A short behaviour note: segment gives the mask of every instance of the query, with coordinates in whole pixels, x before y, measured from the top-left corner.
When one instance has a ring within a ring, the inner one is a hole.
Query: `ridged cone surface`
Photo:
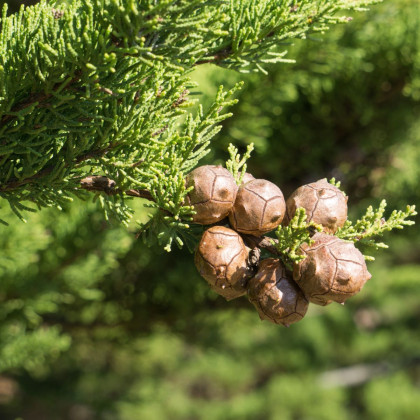
[[[248,296],[250,301],[256,308],[262,320],[267,320],[273,323],[280,324],[287,326],[302,319],[306,313],[309,302],[293,280],[288,277],[284,266],[279,259],[267,258],[260,263],[258,273],[248,282]]]
[[[231,229],[221,226],[214,226],[204,232],[195,255],[195,264],[201,276],[204,277],[214,291],[229,300],[246,294],[246,283],[248,279],[249,272],[248,265],[248,250],[239,234]]]
[[[321,233],[316,233],[311,239],[315,241],[311,246],[304,244],[301,248],[302,252],[306,255],[306,258],[294,267],[293,278],[311,302],[324,306],[334,301],[339,303],[343,303],[350,297],[358,293],[364,285],[371,277],[369,273],[363,256],[353,243],[342,240],[336,237]]]
[[[239,232],[253,235],[260,236],[276,228],[282,222],[286,208],[283,194],[277,186],[269,181],[261,179],[255,179],[243,185],[239,188],[233,208],[229,216],[229,220],[232,227]]]
[[[237,193],[238,187],[231,173],[226,169],[220,166],[209,165],[205,165],[195,169],[186,176],[186,187],[194,186],[194,190],[189,193],[187,197],[188,204],[193,205],[196,213],[193,217],[193,222],[205,225],[216,223],[226,217],[232,209]]]
[[[327,179],[320,179],[322,180],[299,187],[288,199],[286,203],[286,215],[282,224],[287,225],[293,217],[298,207],[304,208],[307,215],[307,222],[314,222],[323,226],[326,233],[335,233],[339,227],[342,227],[347,219],[347,197],[336,187],[328,183]]]
[[[241,185],[245,184],[253,180],[255,180],[255,177],[251,174],[247,172],[246,171],[243,177]]]

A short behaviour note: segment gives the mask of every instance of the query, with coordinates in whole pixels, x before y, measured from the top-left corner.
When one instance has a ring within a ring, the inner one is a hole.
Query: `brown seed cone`
[[[230,300],[246,294],[246,284],[250,275],[250,271],[248,267],[248,250],[239,234],[231,229],[221,226],[213,226],[204,232],[195,255],[195,264],[201,276],[205,278],[213,290],[227,299]]]
[[[239,188],[233,208],[229,215],[229,220],[232,227],[239,232],[260,236],[276,228],[282,221],[286,210],[284,197],[280,189],[274,184],[269,181],[262,179],[255,179],[243,185]]]
[[[285,268],[279,259],[269,258],[261,261],[258,272],[249,282],[248,287],[248,296],[250,301],[256,308],[262,320],[267,320],[273,323],[287,325],[297,322],[303,318],[307,311],[309,302],[293,280],[287,276]]]
[[[251,174],[247,172],[246,171],[243,177],[241,185],[245,184],[255,179],[255,177]]]
[[[353,243],[322,233],[316,233],[311,239],[315,241],[312,245],[304,244],[301,246],[301,250],[307,257],[299,263],[294,266],[293,278],[304,293],[311,302],[324,306],[334,301],[339,303],[343,303],[350,297],[358,293],[364,285],[371,277],[369,273],[363,256]]]
[[[231,173],[226,169],[220,166],[206,165],[195,169],[186,176],[186,187],[194,186],[194,190],[189,193],[187,197],[187,203],[194,206],[196,213],[192,218],[195,223],[206,225],[215,223],[226,217],[232,208],[237,194],[238,187]]]
[[[335,233],[339,227],[342,227],[347,219],[347,203],[348,197],[344,195],[342,191],[332,185],[325,178],[315,182],[299,187],[288,199],[286,203],[286,215],[283,221],[284,226],[288,224],[295,214],[297,208],[302,206],[306,211],[308,223],[312,221],[323,226],[326,233]]]

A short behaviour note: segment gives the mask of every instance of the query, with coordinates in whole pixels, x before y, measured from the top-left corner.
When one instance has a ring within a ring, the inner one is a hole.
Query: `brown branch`
[[[116,182],[104,176],[88,176],[80,181],[81,188],[90,191],[100,191],[104,192],[108,195],[114,195],[118,193],[118,191],[116,188]]]
[[[139,190],[131,189],[123,192],[125,193],[125,194],[130,196],[147,199],[147,200],[151,201],[155,201],[150,191],[146,190]]]
[[[133,197],[141,198],[146,199],[153,202],[156,202],[152,195],[150,191],[137,189],[123,190],[116,188],[116,182],[113,180],[104,176],[97,176],[93,175],[85,178],[81,180],[81,188],[89,191],[93,191],[102,192],[108,195],[124,194]],[[173,215],[170,211],[160,208],[160,211],[169,216]],[[137,233],[137,237],[139,236],[141,232]]]
[[[143,190],[131,189],[126,191],[116,188],[117,183],[113,180],[105,176],[99,176],[93,175],[85,178],[80,181],[81,185],[80,186],[81,188],[86,190],[91,191],[103,192],[108,195],[125,194],[133,197],[142,198],[146,199],[150,201],[155,201],[151,193],[147,190]]]

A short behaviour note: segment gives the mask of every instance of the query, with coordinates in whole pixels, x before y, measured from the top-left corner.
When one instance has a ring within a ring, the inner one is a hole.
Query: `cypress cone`
[[[255,178],[251,173],[245,172],[245,173],[243,177],[241,185],[245,184],[255,179]]]
[[[207,225],[215,223],[226,217],[232,208],[237,194],[238,187],[231,173],[226,169],[221,166],[209,165],[205,165],[195,169],[186,176],[186,187],[194,186],[194,189],[187,195],[187,202],[194,207],[196,214],[192,216],[194,222],[200,224]]]
[[[335,233],[339,227],[342,227],[347,219],[347,202],[348,198],[343,192],[333,185],[329,183],[326,178],[314,182],[300,187],[288,198],[286,205],[286,215],[283,224],[287,225],[295,214],[297,208],[301,207],[305,209],[307,216],[307,222],[312,222],[323,225],[325,233]]]
[[[279,259],[269,258],[261,261],[257,274],[249,281],[248,288],[248,295],[250,302],[254,305],[258,312],[261,320],[267,320],[274,323],[288,326],[293,323],[297,322],[303,318],[307,311],[309,302],[293,280],[287,275],[285,267]]]
[[[280,189],[274,184],[269,181],[262,179],[255,179],[244,184],[239,188],[233,208],[229,215],[229,220],[232,227],[239,232],[253,235],[260,236],[276,228],[282,221],[286,210],[284,196]]]
[[[306,255],[305,259],[295,265],[293,273],[293,278],[309,300],[314,303],[325,306],[333,301],[343,303],[350,297],[358,293],[371,276],[367,269],[364,258],[360,251],[352,243],[324,233],[316,233],[311,239],[315,241],[312,245],[304,244],[301,247],[301,251]]]
[[[195,255],[195,264],[201,276],[204,277],[214,291],[229,300],[233,299],[246,294],[246,286],[250,273],[248,266],[248,258],[249,250],[238,233],[228,228],[221,226],[213,226],[204,232]]]

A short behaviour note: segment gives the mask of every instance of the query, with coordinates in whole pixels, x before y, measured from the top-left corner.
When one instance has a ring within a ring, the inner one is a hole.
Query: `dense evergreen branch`
[[[36,207],[57,206],[80,195],[80,180],[95,174],[114,180],[118,191],[147,191],[155,206],[171,216],[166,222],[174,236],[181,225],[187,228],[193,209],[184,205],[185,189],[183,178],[209,150],[210,139],[220,130],[220,122],[229,116],[223,109],[233,104],[232,95],[239,86],[229,92],[219,91],[214,103],[206,112],[201,108],[195,116],[185,111],[194,102],[187,96],[194,86],[188,79],[188,73],[197,65],[210,62],[242,71],[263,70],[264,64],[285,61],[282,45],[287,41],[327,30],[330,25],[348,21],[344,16],[338,16],[337,12],[377,3],[373,0],[347,2],[323,1],[279,2],[275,0],[206,1],[192,0],[139,1],[129,0],[76,0],[68,4],[43,1],[8,17],[6,7],[3,11],[0,36],[0,196],[7,201],[18,216],[23,218],[21,212],[32,209],[27,203],[34,203]],[[101,195],[100,201],[108,213],[112,213],[126,223],[130,213],[122,194]]]
[[[116,188],[116,182],[104,176],[88,176],[80,181],[80,187],[88,191],[102,192],[108,195],[114,195],[123,193],[130,196],[140,198],[144,198],[148,200],[153,201],[153,196],[149,191],[145,190],[137,190],[133,189],[125,191]]]

